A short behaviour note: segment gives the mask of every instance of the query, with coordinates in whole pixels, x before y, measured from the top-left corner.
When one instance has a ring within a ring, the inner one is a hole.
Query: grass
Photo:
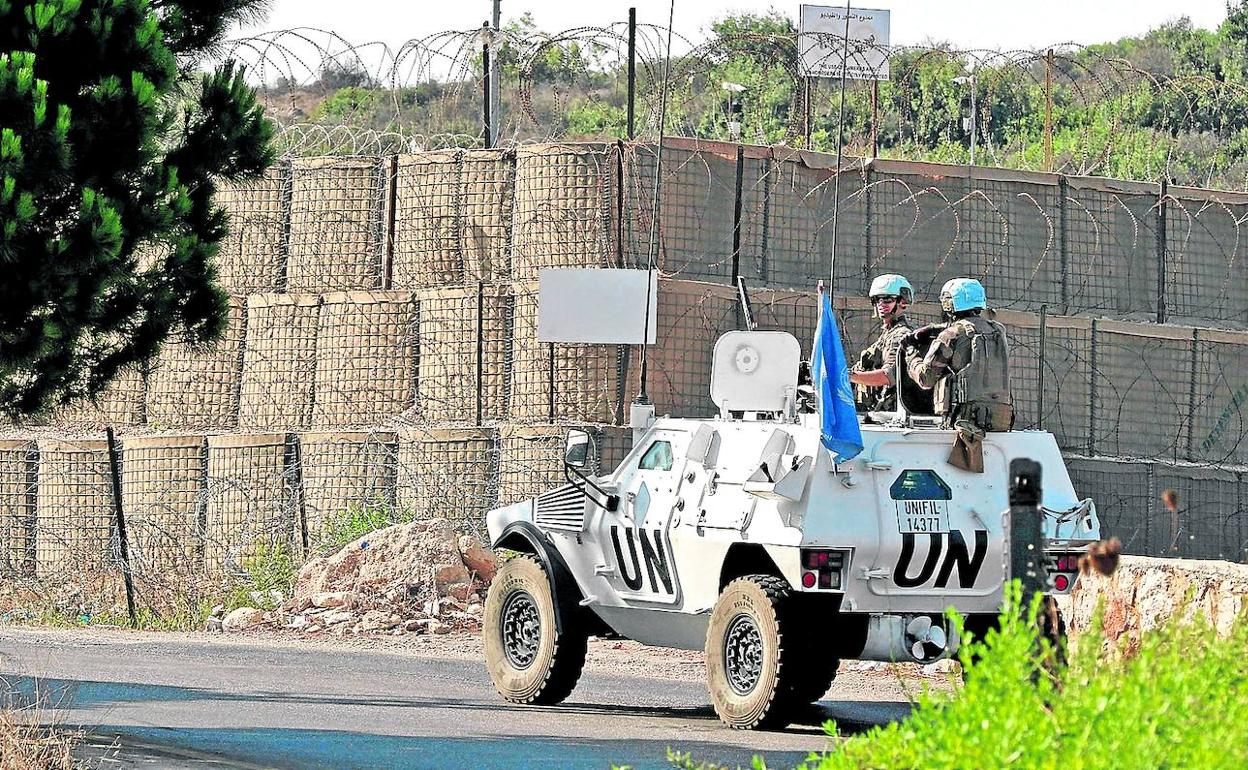
[[[274,610],[286,598],[290,597],[300,564],[290,547],[282,543],[271,544],[259,543],[253,553],[242,560],[243,573],[233,584],[229,594],[223,603],[227,612],[242,607],[256,607],[266,610]]]
[[[913,717],[845,740],[829,753],[813,756],[801,767],[822,770],[923,768],[927,770],[989,768],[1088,770],[1095,768],[1248,768],[1248,621],[1241,617],[1228,637],[1219,637],[1205,621],[1175,622],[1144,636],[1136,648],[1105,643],[1098,623],[1069,648],[1067,664],[1047,664],[1047,643],[1036,644],[1035,620],[1039,604],[1022,611],[1017,584],[1011,589],[997,629],[961,648],[959,657],[966,670],[966,685],[953,695],[924,691]],[[832,737],[840,738],[834,721],[824,726]]]
[[[72,750],[82,739],[81,733],[40,725],[37,712],[24,709],[0,708],[0,770],[78,770],[84,766],[73,758]]]

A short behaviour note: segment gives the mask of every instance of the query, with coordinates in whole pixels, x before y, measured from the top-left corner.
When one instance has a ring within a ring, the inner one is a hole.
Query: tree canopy
[[[99,391],[123,368],[149,360],[172,333],[198,343],[219,337],[226,320],[226,297],[215,284],[213,259],[227,230],[223,211],[212,202],[217,178],[240,180],[260,174],[273,160],[271,125],[264,117],[240,67],[228,61],[201,72],[232,23],[264,12],[265,0],[0,0],[0,266],[0,405],[13,416],[26,415]]]

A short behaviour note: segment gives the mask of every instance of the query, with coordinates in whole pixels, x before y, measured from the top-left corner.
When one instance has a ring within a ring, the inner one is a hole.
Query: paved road
[[[614,763],[641,768],[665,767],[668,746],[692,753],[697,759],[747,767],[753,755],[762,754],[771,766],[789,767],[828,744],[819,724],[834,717],[846,732],[906,717],[911,708],[896,678],[883,673],[842,675],[821,704],[786,731],[742,733],[724,728],[710,708],[704,686],[685,672],[634,673],[632,666],[592,665],[568,702],[556,707],[518,707],[497,697],[479,661],[403,650],[378,651],[250,640],[244,642],[189,636],[54,632],[0,628],[0,673],[11,692],[40,692],[58,707],[60,721],[88,729],[96,746],[112,744],[121,767],[198,768],[605,768]]]

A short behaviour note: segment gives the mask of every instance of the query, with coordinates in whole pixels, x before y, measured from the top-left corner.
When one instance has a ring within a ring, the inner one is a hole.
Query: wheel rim
[[[503,648],[508,661],[515,669],[524,670],[531,666],[536,658],[540,644],[541,628],[541,620],[536,602],[528,591],[518,590],[510,595],[505,602],[501,615],[501,627]]]
[[[748,695],[755,689],[761,677],[763,657],[763,639],[755,621],[750,615],[740,614],[733,618],[725,635],[724,650],[724,660],[728,683],[734,692],[740,695]]]

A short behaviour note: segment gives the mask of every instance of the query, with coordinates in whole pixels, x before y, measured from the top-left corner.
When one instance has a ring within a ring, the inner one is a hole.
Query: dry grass
[[[82,738],[81,733],[61,730],[39,725],[38,713],[32,710],[0,708],[0,770],[76,770],[84,766],[71,756],[72,749]]]

